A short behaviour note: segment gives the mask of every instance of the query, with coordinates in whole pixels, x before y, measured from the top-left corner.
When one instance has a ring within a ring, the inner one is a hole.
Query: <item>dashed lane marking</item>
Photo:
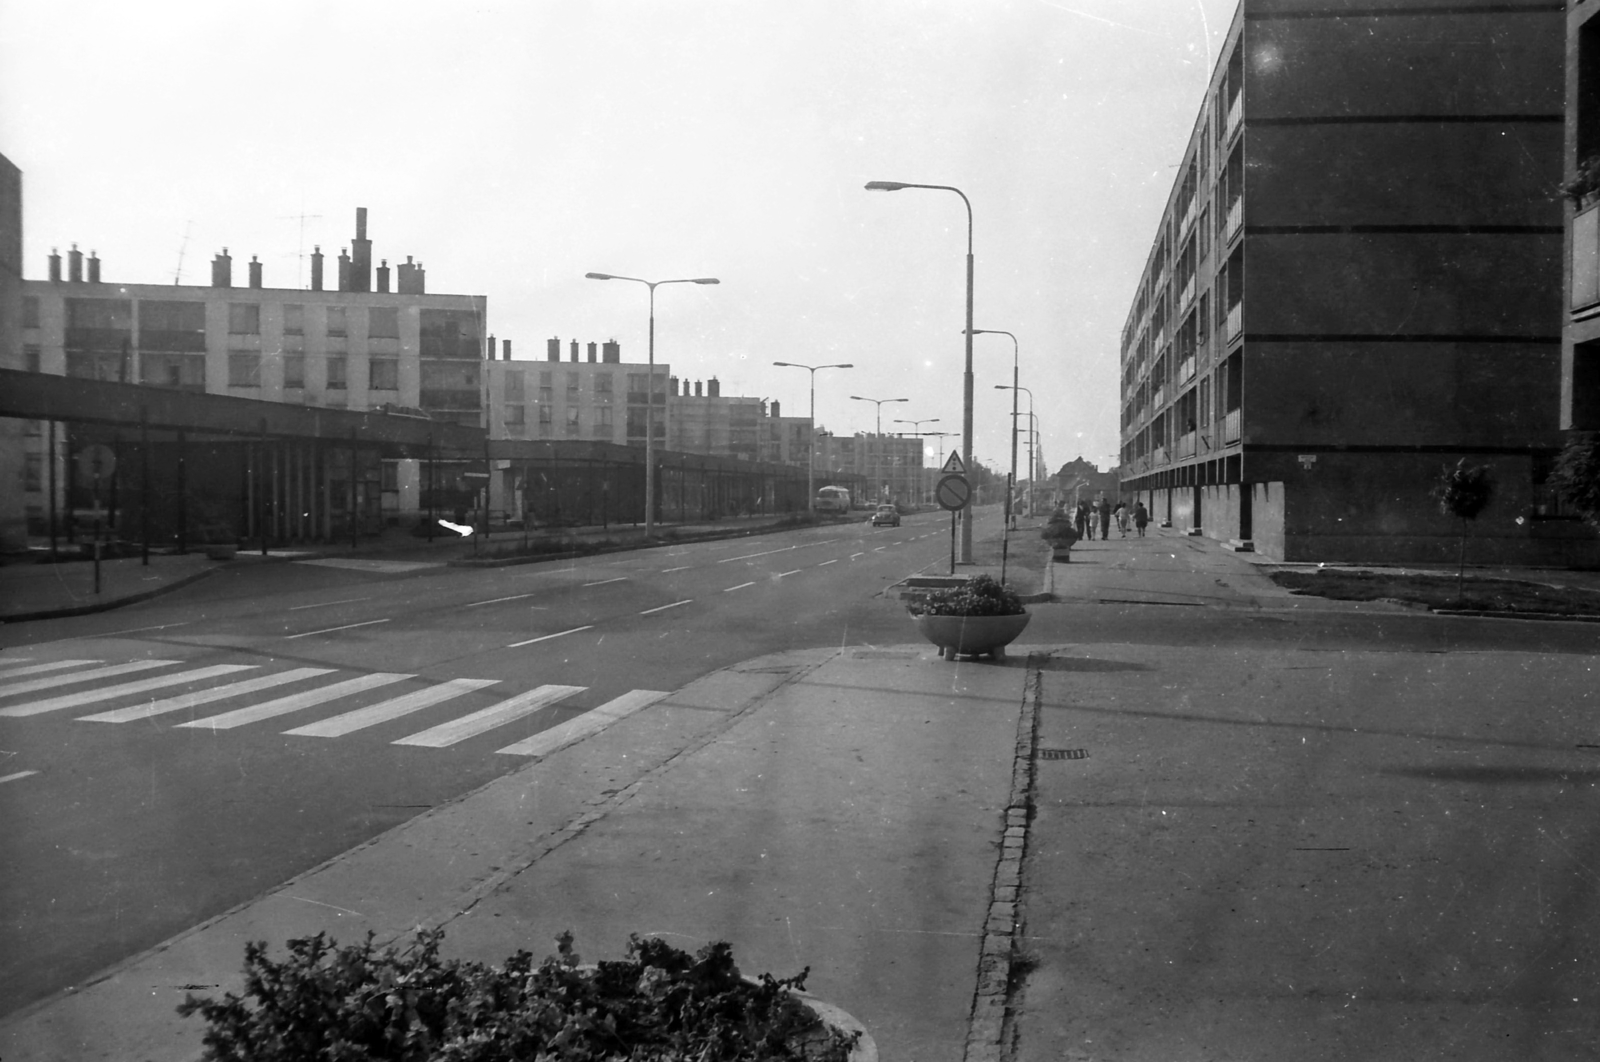
[[[816,566],[824,566],[832,564],[837,562],[837,558],[821,562]]]
[[[480,601],[470,603],[461,607],[469,608],[515,600],[524,599],[528,597],[535,596],[533,592],[528,593],[513,595]]]
[[[294,563],[379,573],[399,573],[446,566],[444,562],[415,562],[349,558],[321,558],[298,561]]]
[[[731,592],[740,589],[755,585],[754,581],[750,581],[726,588],[721,592]]]
[[[38,774],[38,770],[26,770],[0,776],[0,784],[14,781]]]
[[[0,708],[0,717],[14,718],[31,716],[68,708],[75,708],[124,696],[144,693],[152,690],[211,678],[246,670],[254,670],[256,665],[236,665],[214,665],[97,689],[68,694],[40,701]]]
[[[694,599],[684,599],[673,603],[641,611],[638,615],[647,615],[663,611],[690,603]]]
[[[587,687],[559,685],[545,685],[508,699],[498,704],[392,742],[396,745],[444,748],[529,715],[573,695],[584,691]]]
[[[581,584],[581,588],[591,587],[605,585],[617,582],[626,581],[626,577],[614,577],[614,578]]]
[[[289,735],[335,738],[364,728],[393,720],[434,705],[498,683],[492,679],[453,679],[437,685],[284,732]]]
[[[584,714],[545,730],[524,740],[496,750],[498,753],[526,756],[543,756],[607,728],[612,724],[668,696],[667,692],[636,689],[603,704]]]
[[[296,611],[316,608],[327,607],[348,603],[355,603],[370,600],[367,596],[353,599],[343,599],[335,601],[323,602],[291,607],[288,611]]]
[[[226,684],[202,691],[198,691],[134,706],[80,717],[78,721],[120,723],[145,719],[271,688],[292,682],[332,673],[336,669],[305,667]]]
[[[678,567],[670,568],[662,571],[661,574],[667,574],[687,570],[693,566],[680,566]]]
[[[796,569],[786,572],[778,573],[777,578],[782,578],[790,575],[799,573],[802,569]]]
[[[285,640],[289,640],[361,627],[391,622],[389,618],[384,618],[370,621],[366,621],[292,635],[286,636]]]
[[[585,625],[554,633],[540,636],[508,645],[506,648],[516,648],[564,636],[570,634],[592,629],[594,625]]]
[[[388,673],[373,673],[346,680],[313,690],[291,695],[248,707],[206,718],[178,724],[179,727],[221,730],[234,728],[292,712],[367,690],[416,677],[410,674]]]

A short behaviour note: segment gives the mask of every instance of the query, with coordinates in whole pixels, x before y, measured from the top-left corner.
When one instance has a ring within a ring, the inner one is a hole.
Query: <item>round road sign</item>
[[[114,451],[110,447],[96,443],[85,446],[76,456],[78,474],[85,480],[109,479],[116,467],[116,459]]]
[[[970,485],[964,476],[952,474],[943,476],[937,483],[936,496],[938,503],[946,510],[957,511],[966,507],[969,503],[971,491]]]

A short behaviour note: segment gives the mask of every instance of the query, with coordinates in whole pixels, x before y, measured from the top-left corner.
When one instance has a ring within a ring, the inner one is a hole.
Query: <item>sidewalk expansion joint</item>
[[[1010,796],[1005,812],[1001,838],[981,942],[977,978],[963,1057],[964,1062],[1002,1062],[1013,1054],[1015,1037],[1012,997],[1023,969],[1017,947],[1024,934],[1019,908],[1023,859],[1026,851],[1035,775],[1034,761],[1039,731],[1043,676],[1040,665],[1047,654],[1030,654],[1019,715]]]

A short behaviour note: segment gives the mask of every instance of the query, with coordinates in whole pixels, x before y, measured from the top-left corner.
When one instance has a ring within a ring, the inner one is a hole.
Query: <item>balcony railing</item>
[[[1194,220],[1197,212],[1197,207],[1195,198],[1191,197],[1181,216],[1178,229],[1180,233],[1186,232]]]
[[[1595,205],[1577,214],[1573,219],[1572,232],[1572,284],[1570,308],[1575,310],[1600,302],[1600,205]]]
[[[1169,459],[1168,449],[1164,446],[1158,446],[1153,449],[1151,456],[1151,463],[1158,466],[1168,463]]]
[[[1242,330],[1242,301],[1230,307],[1227,314],[1225,326],[1225,339],[1230,342],[1238,336]]]
[[[1235,199],[1229,204],[1225,220],[1222,240],[1225,244],[1231,241],[1238,232],[1242,226],[1242,196]]]
[[[1240,410],[1235,409],[1226,413],[1222,422],[1222,440],[1224,444],[1234,443],[1240,440],[1240,429],[1241,415]]]
[[[1179,362],[1177,370],[1178,376],[1178,382],[1180,385],[1187,382],[1195,376],[1196,368],[1196,361],[1194,356],[1190,355]]]
[[[1176,457],[1180,459],[1193,456],[1196,451],[1196,437],[1193,431],[1180,436],[1177,440],[1175,448]]]
[[[1224,129],[1224,142],[1231,139],[1239,126],[1242,116],[1242,93],[1237,93],[1230,102],[1226,117]]]
[[[1180,293],[1178,301],[1177,312],[1182,315],[1194,301],[1196,290],[1196,279],[1191,275],[1185,283]]]

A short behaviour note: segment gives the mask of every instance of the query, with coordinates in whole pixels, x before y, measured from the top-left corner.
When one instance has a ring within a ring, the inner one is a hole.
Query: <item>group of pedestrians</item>
[[[1094,502],[1080,501],[1074,515],[1074,524],[1080,539],[1094,540],[1097,528],[1101,539],[1108,539],[1113,520],[1119,528],[1122,537],[1126,537],[1130,520],[1134,526],[1139,537],[1144,537],[1150,514],[1141,501],[1135,501],[1131,509],[1120,499],[1114,504],[1102,493]]]

